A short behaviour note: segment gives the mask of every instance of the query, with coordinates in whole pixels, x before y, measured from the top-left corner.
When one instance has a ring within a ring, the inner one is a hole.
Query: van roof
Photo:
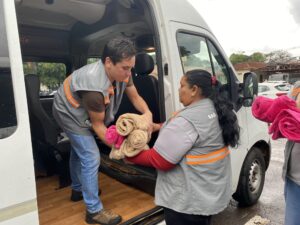
[[[32,0],[27,0],[25,1],[16,1],[16,6],[18,13],[18,21],[21,21],[21,24],[25,25],[56,29],[65,30],[71,30],[74,25],[78,22],[86,24],[92,24],[100,20],[104,17],[109,4],[112,4],[113,0],[65,0],[61,1],[49,0],[40,1]],[[168,19],[172,21],[177,21],[202,27],[203,28],[209,30],[208,26],[201,16],[187,0],[155,0],[148,2],[162,5],[163,15]],[[133,0],[118,0],[118,3],[126,9],[131,7],[134,3],[139,1]]]
[[[172,21],[184,23],[200,27],[210,31],[209,27],[198,11],[186,0],[155,0],[161,4],[165,14],[163,15],[166,17],[170,20]]]

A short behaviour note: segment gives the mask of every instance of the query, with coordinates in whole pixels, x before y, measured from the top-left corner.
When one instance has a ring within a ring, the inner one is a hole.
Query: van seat
[[[153,122],[160,122],[159,104],[158,87],[158,81],[155,77],[150,75],[154,68],[154,62],[151,56],[145,53],[139,53],[136,55],[136,59],[135,66],[133,76],[133,81],[138,92],[140,96],[144,99],[153,115]],[[133,113],[139,113],[134,107],[126,95],[124,95],[120,106],[115,118],[117,119],[121,115],[128,112]]]
[[[39,94],[40,90],[40,81],[38,75],[34,74],[25,75],[25,81],[27,98],[30,121],[31,135],[32,139],[33,151],[35,159],[36,169],[41,169],[46,171],[48,175],[55,173],[59,174],[60,183],[60,187],[66,186],[70,183],[68,160],[69,162],[70,145],[69,141],[61,135],[62,130],[59,127],[56,121],[52,120],[45,111],[41,103]]]

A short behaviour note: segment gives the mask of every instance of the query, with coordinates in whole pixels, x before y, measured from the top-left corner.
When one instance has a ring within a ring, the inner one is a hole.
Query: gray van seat
[[[154,62],[151,56],[145,53],[138,53],[136,57],[135,67],[133,71],[133,81],[138,92],[140,96],[144,99],[153,115],[153,122],[160,122],[158,94],[158,80],[154,76],[148,75],[153,71],[154,67]],[[133,113],[138,113],[138,112],[131,103],[126,95],[124,95],[122,102],[118,111],[115,118],[117,118],[124,113],[130,112]]]
[[[70,149],[70,144],[68,140],[62,140],[61,130],[54,120],[50,119],[48,115],[43,108],[41,103],[39,94],[40,90],[40,81],[38,76],[34,74],[25,75],[25,80],[27,99],[29,112],[31,132],[34,155],[35,159],[36,169],[45,170],[49,176],[55,173],[59,174],[60,187],[68,185],[70,180],[69,177],[69,167],[68,165]]]

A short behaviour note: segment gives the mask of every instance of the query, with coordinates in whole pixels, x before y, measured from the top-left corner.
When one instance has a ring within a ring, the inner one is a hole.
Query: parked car
[[[279,96],[288,94],[289,91],[291,86],[290,85],[289,83],[283,82],[266,82],[262,83],[259,83],[258,86],[258,95],[267,97],[271,98],[275,98]]]

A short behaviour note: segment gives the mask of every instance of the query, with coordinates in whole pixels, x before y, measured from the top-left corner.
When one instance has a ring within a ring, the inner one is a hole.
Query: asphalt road
[[[222,213],[218,215],[213,218],[213,225],[243,225],[249,221],[252,218],[257,215],[263,218],[270,220],[269,225],[283,225],[284,217],[285,206],[283,193],[284,187],[284,183],[281,177],[282,168],[283,162],[283,157],[284,147],[287,140],[281,139],[280,140],[272,141],[272,155],[270,164],[268,169],[266,173],[265,185],[261,196],[258,203],[251,207],[243,208],[239,207],[236,201],[232,200],[229,206]]]

